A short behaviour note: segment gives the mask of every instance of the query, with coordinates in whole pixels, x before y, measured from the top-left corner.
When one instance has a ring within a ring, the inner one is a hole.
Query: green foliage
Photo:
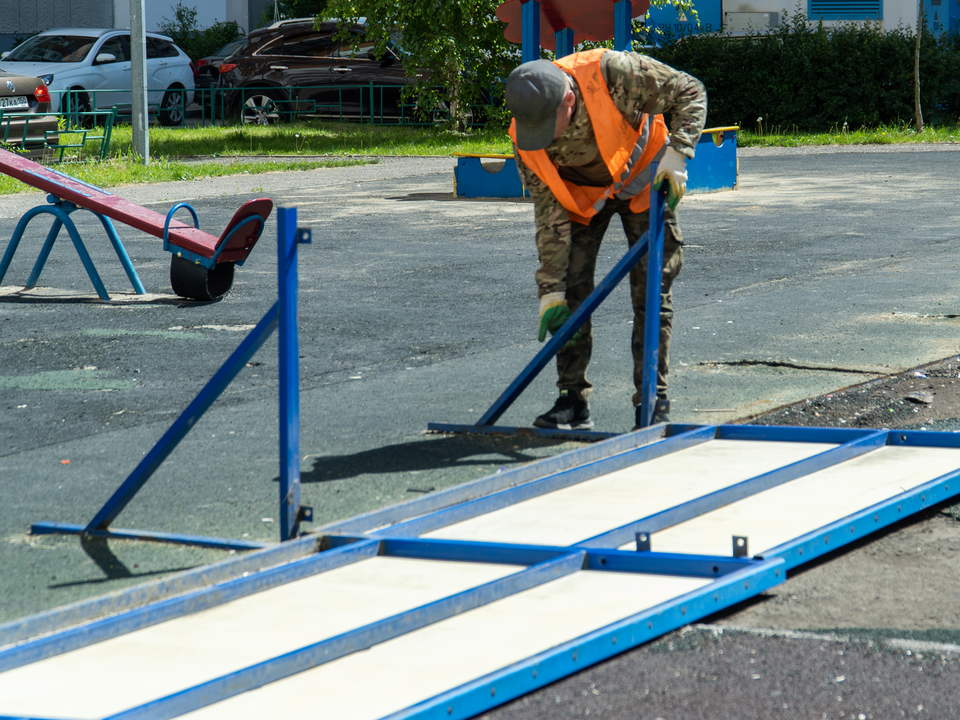
[[[502,85],[509,73],[520,61],[520,47],[507,42],[503,35],[503,24],[493,15],[501,0],[403,0],[328,0],[326,16],[353,22],[365,16],[368,29],[368,38],[376,42],[380,51],[385,51],[388,44],[400,34],[400,48],[408,74],[415,75],[416,83],[408,92],[422,109],[428,111],[438,108],[448,108],[451,129],[464,130],[470,113],[477,119],[502,119],[502,111],[491,108],[488,101],[501,95]]]
[[[779,28],[770,33],[734,37],[712,34],[681,38],[649,54],[700,79],[707,87],[709,98],[708,126],[738,125],[751,128],[793,128],[816,132],[845,126],[855,128],[890,124],[913,118],[913,55],[916,36],[902,27],[885,32],[877,23],[843,23],[830,27],[807,21],[799,8],[792,16],[787,12]],[[945,34],[938,38],[925,31],[921,47],[921,101],[925,115],[934,125],[954,121],[960,111],[960,38],[955,34]]]
[[[172,20],[165,17],[159,27],[161,33],[170,37],[194,62],[215,52],[221,47],[245,34],[236,22],[218,21],[208,28],[200,29],[197,23],[197,11],[195,7],[187,7],[178,2],[174,9],[174,16]]]

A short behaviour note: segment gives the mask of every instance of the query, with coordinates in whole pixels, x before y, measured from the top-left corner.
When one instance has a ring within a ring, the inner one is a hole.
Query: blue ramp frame
[[[31,525],[32,534],[77,534],[99,537],[151,540],[235,550],[247,550],[265,547],[264,543],[233,539],[111,528],[112,523],[274,331],[279,329],[280,496],[280,540],[285,541],[298,537],[300,521],[312,520],[312,508],[300,507],[299,422],[299,347],[297,321],[298,284],[297,261],[297,244],[311,242],[310,230],[297,228],[297,208],[279,208],[278,213],[278,300],[150,451],[88,524],[80,525],[43,521]]]
[[[113,715],[110,719],[147,720],[176,717],[283,679],[577,572],[637,573],[706,579],[702,587],[641,611],[393,713],[385,718],[468,718],[753,596],[785,581],[787,571],[959,494],[960,467],[844,517],[834,517],[821,527],[753,557],[662,553],[639,545],[636,551],[618,549],[642,531],[656,540],[656,533],[724,506],[888,446],[960,449],[960,435],[921,431],[674,424],[654,427],[531,464],[509,479],[495,475],[449,491],[439,505],[430,497],[330,525],[314,535],[136,588],[0,626],[0,673],[11,670],[282,585],[376,557],[388,557],[515,566],[515,572],[315,642],[305,641],[303,646]],[[820,452],[596,536],[563,546],[424,538],[421,534],[615,471],[687,449],[712,440],[735,441],[748,445],[767,442],[818,443],[832,445]]]
[[[521,429],[494,425],[501,416],[555,356],[642,258],[644,254],[648,254],[644,332],[643,378],[640,428],[651,426],[656,398],[656,385],[659,351],[660,307],[660,293],[662,281],[664,221],[664,208],[667,192],[666,188],[659,191],[650,190],[649,230],[634,244],[560,329],[545,345],[485,413],[475,425],[428,423],[428,430],[436,432],[516,434]],[[608,438],[616,434],[576,430],[540,429],[522,430],[545,436],[596,440]],[[651,163],[652,178],[656,175],[656,163]]]

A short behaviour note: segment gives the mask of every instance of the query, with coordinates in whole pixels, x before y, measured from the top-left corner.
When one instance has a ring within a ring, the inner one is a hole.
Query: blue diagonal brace
[[[636,242],[572,315],[557,333],[552,337],[476,424],[480,426],[493,425],[542,370],[573,336],[618,284],[640,260],[646,251],[651,237],[662,246],[663,233],[662,221],[663,215],[664,192],[651,192],[650,226],[647,233]],[[652,304],[648,301],[645,315],[647,328],[652,324],[657,328],[653,341],[647,340],[645,346],[645,355],[658,353],[659,329],[659,300],[661,281],[658,273],[651,284],[649,276],[652,268],[648,267],[648,287],[652,284],[656,290],[656,301]],[[644,378],[653,377],[653,385],[655,394],[656,363],[649,367],[644,359]],[[656,165],[652,163],[652,171],[655,177]],[[662,262],[662,247],[659,254]],[[652,418],[652,403],[649,414]]]
[[[183,438],[202,416],[277,327],[279,312],[279,300],[266,314],[168,430],[87,526],[86,531],[105,530],[110,525]]]

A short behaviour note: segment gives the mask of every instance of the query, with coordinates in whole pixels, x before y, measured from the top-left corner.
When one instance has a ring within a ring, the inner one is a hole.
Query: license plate
[[[0,109],[9,109],[28,108],[29,104],[26,96],[0,96]]]

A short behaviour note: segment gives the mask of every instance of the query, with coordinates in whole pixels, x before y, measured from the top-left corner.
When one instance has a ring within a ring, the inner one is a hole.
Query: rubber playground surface
[[[437,436],[425,433],[428,422],[474,423],[537,350],[532,205],[520,200],[453,200],[451,158],[384,159],[377,165],[115,189],[115,193],[164,213],[179,200],[194,204],[203,229],[217,235],[240,203],[260,195],[294,208],[314,239],[299,253],[303,503],[314,508],[315,527],[577,447],[572,443],[526,437]],[[881,389],[897,408],[888,427],[919,426],[929,418],[953,430],[948,387],[960,370],[955,359],[920,378],[907,372],[957,354],[959,252],[952,200],[960,189],[953,146],[857,151],[741,152],[739,191],[687,197],[681,207],[686,266],[675,291],[676,318],[671,361],[672,420],[702,424],[742,421],[782,408],[824,407],[842,397],[851,412],[813,415],[835,425],[882,417]],[[219,303],[184,302],[169,290],[169,258],[156,239],[118,225],[120,235],[149,295],[135,296],[96,219],[77,215],[81,234],[114,301],[99,301],[69,241],[59,239],[35,291],[20,292],[43,238],[25,238],[0,289],[0,430],[1,623],[225,557],[221,551],[119,541],[85,549],[76,538],[27,535],[32,521],[87,522],[276,299],[275,220],[237,275],[233,291]],[[748,606],[630,652],[491,712],[488,717],[850,717],[955,716],[958,692],[960,524],[940,510],[804,570]],[[277,541],[277,362],[275,341],[268,342],[115,523],[118,527]],[[621,287],[596,314],[592,410],[599,430],[628,432],[633,422],[629,295]],[[549,367],[500,422],[525,427],[554,401],[555,390]],[[21,215],[44,199],[34,193],[5,201],[0,228],[4,246]],[[598,272],[605,272],[626,249],[621,230],[610,227]],[[798,410],[774,413],[781,424],[802,424]],[[905,399],[916,392],[933,393],[930,404]],[[835,392],[887,377],[869,390]],[[774,629],[781,634],[756,634],[739,628]]]

